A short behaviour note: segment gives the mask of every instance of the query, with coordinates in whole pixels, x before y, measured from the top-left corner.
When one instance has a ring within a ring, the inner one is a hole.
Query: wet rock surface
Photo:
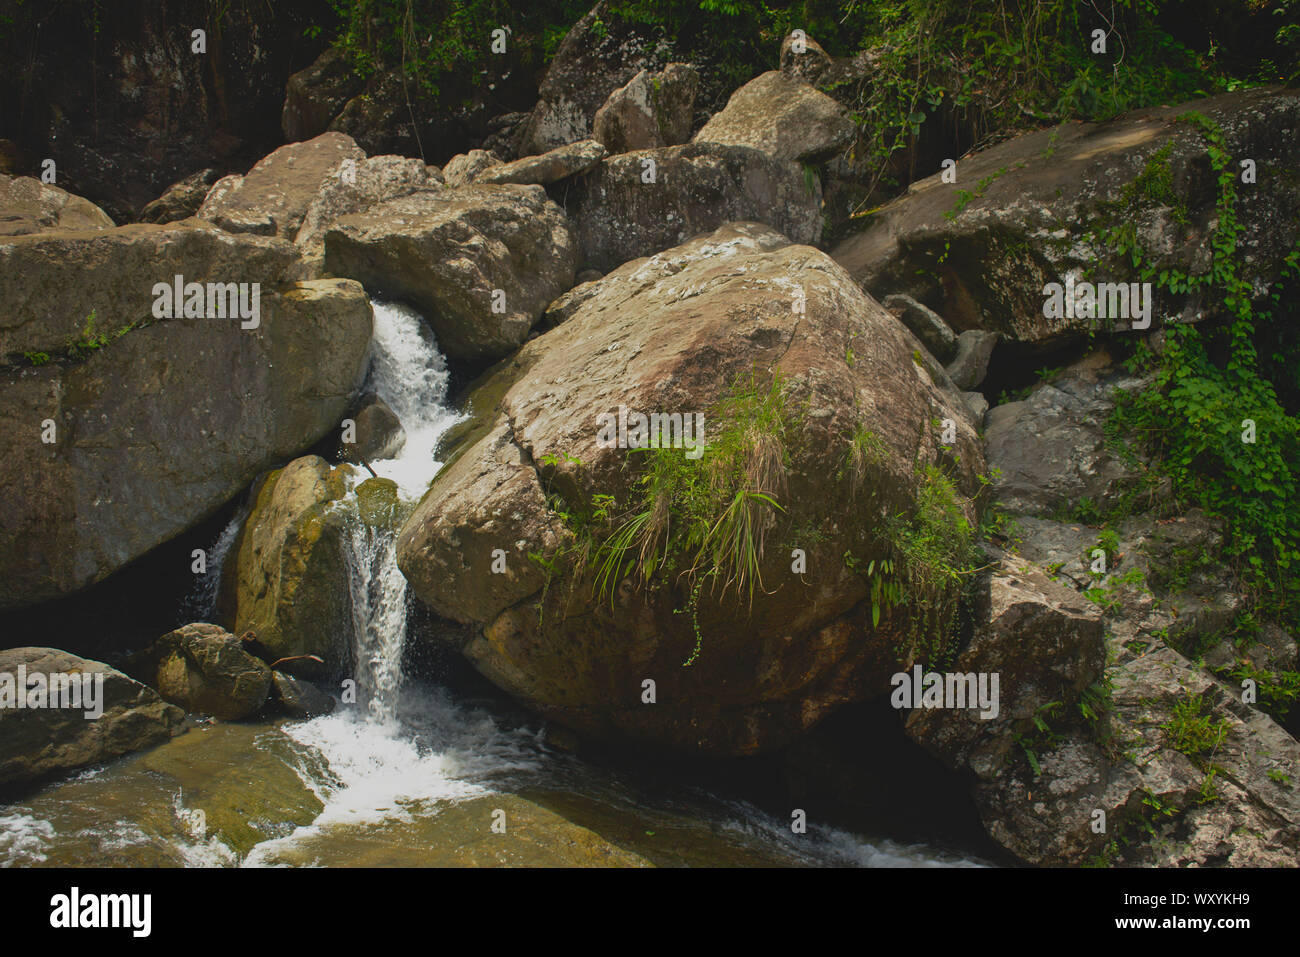
[[[27,647],[0,650],[0,767],[0,787],[24,784],[159,744],[184,731],[184,712],[161,699],[154,691],[104,663],[81,658],[56,649]],[[18,707],[16,696],[22,694],[26,707]],[[78,684],[74,697],[71,682]]]

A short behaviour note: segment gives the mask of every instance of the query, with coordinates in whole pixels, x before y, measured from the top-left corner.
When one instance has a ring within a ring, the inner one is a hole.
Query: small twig
[[[270,669],[274,669],[282,663],[305,659],[314,661],[319,664],[324,664],[323,659],[315,655],[307,654],[305,655],[289,656],[278,659],[269,665]]]

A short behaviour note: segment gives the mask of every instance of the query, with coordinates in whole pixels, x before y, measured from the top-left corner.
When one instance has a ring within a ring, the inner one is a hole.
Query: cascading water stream
[[[403,695],[402,657],[407,631],[407,582],[397,566],[395,530],[362,522],[355,498],[338,506],[349,509],[349,534],[344,540],[352,609],[352,654],[358,691],[356,705],[343,704],[333,714],[285,727],[287,736],[322,756],[330,772],[323,779],[314,767],[302,766],[298,772],[326,807],[312,824],[281,840],[260,845],[246,863],[259,864],[295,841],[310,841],[324,829],[406,818],[429,806],[486,792],[480,781],[533,766],[535,747],[532,733],[502,731],[488,718],[457,706],[442,688],[421,687],[418,694]],[[375,302],[371,370],[367,385],[395,412],[406,434],[406,442],[395,457],[370,463],[377,475],[397,483],[399,497],[408,505],[418,501],[441,466],[434,456],[439,438],[460,417],[446,405],[450,372],[417,312],[398,304]]]
[[[225,562],[249,513],[249,508],[246,503],[237,510],[206,554],[206,574],[199,578],[191,592],[181,601],[186,620],[210,622],[215,620],[219,587]]]
[[[369,386],[395,413],[407,436],[396,457],[371,463],[376,473],[397,483],[399,496],[410,503],[419,499],[440,467],[433,454],[440,437],[459,417],[446,406],[449,375],[444,359],[415,311],[397,304],[374,302],[374,331]],[[402,679],[401,662],[407,627],[406,581],[397,566],[394,531],[368,525],[353,514],[347,559],[350,580],[353,624],[353,652],[359,691],[372,720],[392,724]]]
[[[406,633],[406,582],[397,566],[394,537],[391,531],[369,527],[354,517],[350,527],[348,563],[353,631],[353,651],[359,694],[373,720],[388,724],[395,720],[395,707],[402,680],[400,664]]]

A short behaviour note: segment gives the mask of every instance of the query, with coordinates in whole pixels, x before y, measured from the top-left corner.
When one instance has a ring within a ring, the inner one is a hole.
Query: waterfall
[[[205,571],[182,601],[183,616],[188,621],[213,622],[215,617],[219,587],[225,562],[250,510],[247,502],[236,511],[211,547],[206,550]]]
[[[418,501],[441,466],[433,455],[439,438],[460,416],[446,404],[450,377],[445,359],[416,311],[396,303],[372,302],[374,324],[368,385],[398,417],[408,438],[396,457],[371,463],[378,475],[397,481],[399,496],[411,503]],[[395,704],[401,685],[401,659],[406,632],[406,580],[396,565],[395,536],[390,530],[368,527],[353,511],[345,544],[352,610],[353,653],[359,697],[373,720],[384,725],[395,720]],[[188,620],[213,621],[223,566],[250,510],[247,503],[236,512],[207,553],[206,572],[182,602]]]
[[[143,857],[200,866],[344,865],[418,861],[428,848],[435,858],[546,864],[582,857],[562,815],[552,835],[553,811],[529,794],[563,793],[594,809],[637,852],[669,864],[716,859],[724,866],[736,863],[889,866],[946,866],[975,863],[921,846],[866,840],[825,825],[795,836],[787,821],[749,804],[653,778],[639,782],[544,747],[544,730],[532,723],[500,722],[491,709],[462,700],[439,683],[401,673],[408,609],[407,583],[397,567],[394,529],[364,524],[351,494],[333,505],[349,517],[342,544],[349,575],[357,699],[309,720],[280,720],[256,730],[236,722],[204,743],[204,769],[194,778],[194,753],[167,742],[151,753],[96,766],[11,804],[0,803],[0,866],[109,860],[135,865]],[[418,501],[441,466],[434,456],[437,440],[458,417],[446,406],[448,379],[445,363],[417,314],[403,307],[376,302],[370,385],[398,415],[409,437],[398,457],[373,463],[378,474],[396,481],[406,503]],[[220,828],[194,833],[193,812],[221,806],[259,808],[252,826],[266,836],[241,856]],[[220,573],[248,511],[245,505],[209,551],[208,574],[195,594],[210,608]],[[482,854],[497,838],[482,840],[466,830],[472,814],[485,831],[497,808],[514,808],[525,839]],[[265,792],[249,777],[248,748],[265,752],[252,774],[270,772],[278,760],[302,782],[300,794],[276,775]],[[429,823],[455,804],[469,807],[440,828]],[[609,863],[595,833],[589,863]],[[319,801],[320,811],[303,824],[308,794]],[[584,810],[571,819],[581,827]],[[170,748],[170,759],[154,764]]]
[[[394,536],[390,530],[368,527],[353,515],[350,531],[348,562],[354,638],[353,651],[360,702],[364,702],[372,719],[382,723],[392,723],[396,717],[395,705],[401,682],[401,658],[406,632],[406,580],[397,567]]]
[[[441,466],[432,456],[438,441],[450,426],[459,420],[460,415],[446,405],[450,377],[446,363],[431,333],[425,329],[418,312],[398,304],[374,302],[374,334],[372,342],[372,366],[367,385],[394,411],[407,435],[406,443],[395,458],[372,463],[378,475],[395,480],[403,496],[417,502]]]
[[[446,405],[449,375],[444,358],[414,310],[398,304],[373,302],[374,330],[369,385],[397,416],[408,436],[397,457],[372,463],[375,472],[398,483],[399,495],[409,502],[418,501],[441,466],[433,456],[439,438],[460,417]],[[364,702],[371,720],[388,725],[396,719],[396,704],[402,681],[401,662],[407,627],[406,581],[396,563],[395,533],[388,529],[368,526],[354,515],[346,545],[353,618],[353,654],[360,701]]]

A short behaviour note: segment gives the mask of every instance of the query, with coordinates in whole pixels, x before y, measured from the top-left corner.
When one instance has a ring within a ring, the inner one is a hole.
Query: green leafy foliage
[[[1300,696],[1300,672],[1291,670],[1269,671],[1256,668],[1244,661],[1232,666],[1215,670],[1217,674],[1238,683],[1248,679],[1255,682],[1259,707],[1280,721],[1285,721]]]
[[[874,570],[879,580],[872,579],[873,621],[879,623],[879,609],[905,604],[910,611],[905,656],[938,667],[953,650],[952,629],[963,589],[976,566],[975,531],[966,516],[954,484],[937,465],[927,464],[919,469],[916,502],[911,513],[890,515],[883,524],[890,557]]]
[[[82,329],[78,335],[69,338],[66,344],[66,353],[68,358],[77,361],[84,360],[92,354],[128,332],[134,327],[134,323],[112,332],[96,330],[96,311],[92,310],[87,316]],[[34,365],[43,364],[32,359]],[[44,354],[38,353],[38,357]]]
[[[631,512],[595,552],[598,594],[612,599],[615,586],[629,574],[646,584],[662,572],[686,576],[692,583],[707,582],[720,597],[730,590],[752,604],[755,590],[762,588],[760,567],[766,536],[782,507],[777,498],[784,490],[794,412],[788,408],[783,379],[777,374],[764,386],[753,376],[733,384],[731,392],[711,411],[708,450],[700,459],[688,459],[681,449],[653,448],[633,450],[646,464],[636,484],[638,499]]]
[[[671,49],[673,57],[702,65],[717,109],[733,89],[769,68],[782,39],[799,28],[834,56],[869,55],[870,69],[832,91],[848,103],[863,133],[854,158],[876,171],[872,183],[912,179],[918,170],[896,162],[896,152],[911,146],[940,124],[977,143],[1005,131],[1073,119],[1107,119],[1127,109],[1207,95],[1250,83],[1279,82],[1296,75],[1300,49],[1297,0],[1232,0],[1220,6],[1215,23],[1249,22],[1252,28],[1232,30],[1233,48],[1202,47],[1207,25],[1189,21],[1175,0],[1119,0],[1103,7],[1064,0],[1007,0],[993,5],[946,0],[609,0],[593,31],[600,38],[617,20]],[[524,5],[495,0],[331,0],[333,40],[362,75],[398,66],[430,95],[451,75],[471,76],[484,68],[491,29],[509,25],[511,44],[540,66],[552,57],[569,28],[590,8],[590,0],[540,0]],[[1092,52],[1092,31],[1099,27],[1107,33],[1107,53]]]
[[[1222,744],[1230,727],[1226,718],[1215,720],[1210,712],[1202,695],[1185,694],[1177,701],[1171,710],[1169,719],[1161,728],[1168,746],[1193,758],[1198,758],[1216,751]]]
[[[620,500],[609,494],[596,494],[585,504],[572,504],[556,492],[547,501],[573,533],[573,543],[554,555],[536,559],[550,576],[564,574],[572,584],[590,578],[594,596],[611,604],[625,581],[642,588],[683,584],[689,597],[679,613],[690,614],[697,642],[685,665],[695,662],[703,641],[698,620],[699,603],[705,591],[719,603],[729,595],[752,606],[756,591],[763,591],[761,566],[767,539],[785,509],[779,501],[785,490],[791,442],[797,439],[802,410],[794,405],[783,377],[777,374],[764,383],[754,372],[735,381],[726,395],[706,414],[708,442],[702,457],[688,459],[683,448],[653,447],[630,450],[627,462],[638,467],[630,495]],[[581,463],[569,455],[549,455],[539,461],[547,467]]]
[[[508,27],[508,43],[528,62],[539,62],[552,55],[567,31],[591,6],[586,0],[537,0],[523,5],[493,0],[329,0],[334,17],[333,45],[347,56],[357,74],[365,78],[383,69],[399,69],[419,92],[437,98],[445,81],[455,77],[472,77],[483,71],[490,53],[492,30]],[[322,33],[320,24],[306,28],[310,36]]]
[[[1236,214],[1237,174],[1218,127],[1205,117],[1191,112],[1183,118],[1203,134],[1218,186],[1217,225],[1211,238],[1212,264],[1207,272],[1195,276],[1155,265],[1135,238],[1110,231],[1105,238],[1112,249],[1129,256],[1143,279],[1175,293],[1197,292],[1215,306],[1224,322],[1199,325],[1172,324],[1167,327],[1164,350],[1158,355],[1143,344],[1129,360],[1130,367],[1152,374],[1155,387],[1120,393],[1110,427],[1112,435],[1131,435],[1155,457],[1180,498],[1226,520],[1228,535],[1226,557],[1240,567],[1242,580],[1266,614],[1293,621],[1300,612],[1300,511],[1293,507],[1300,489],[1300,418],[1282,403],[1288,385],[1274,381],[1288,366],[1283,349],[1264,360],[1256,343],[1267,339],[1270,324],[1287,321],[1275,315],[1300,278],[1300,242],[1287,254],[1280,283],[1257,305],[1249,282],[1239,274],[1241,226]]]

